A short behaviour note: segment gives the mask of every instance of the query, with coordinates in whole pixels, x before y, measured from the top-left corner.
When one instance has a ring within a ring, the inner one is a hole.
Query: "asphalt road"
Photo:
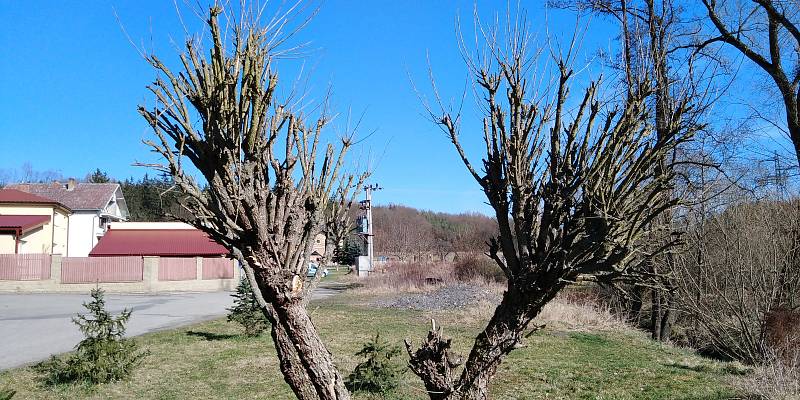
[[[70,351],[82,339],[82,335],[70,319],[77,313],[86,313],[82,303],[89,299],[89,295],[71,294],[0,294],[0,370],[16,367],[44,360],[51,355]],[[224,316],[233,302],[229,292],[145,295],[129,295],[109,294],[105,296],[107,309],[114,315],[126,308],[132,309],[132,315],[127,327],[127,336],[133,336]],[[314,299],[327,297],[335,293],[335,289],[321,287],[314,291]]]

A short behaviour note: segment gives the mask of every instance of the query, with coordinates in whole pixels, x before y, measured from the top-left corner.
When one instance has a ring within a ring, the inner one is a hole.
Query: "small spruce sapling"
[[[365,391],[375,393],[380,393],[385,396],[395,390],[399,384],[400,377],[406,368],[398,365],[393,359],[401,353],[401,348],[382,339],[377,332],[375,338],[365,344],[363,348],[356,355],[367,359],[358,364],[353,371],[347,378],[345,384],[350,391]]]
[[[91,291],[91,301],[82,305],[90,312],[86,314],[78,314],[73,320],[85,337],[76,347],[75,352],[62,359],[54,356],[48,361],[38,365],[37,369],[46,374],[45,383],[56,384],[74,382],[84,382],[92,384],[105,383],[127,378],[149,352],[140,351],[134,340],[124,337],[125,326],[131,315],[131,311],[125,308],[119,316],[113,316],[105,309],[104,290],[97,288]]]
[[[228,309],[229,313],[227,320],[230,322],[235,322],[241,324],[245,330],[245,335],[250,336],[258,336],[268,328],[268,322],[255,298],[250,281],[245,276],[240,281],[236,291],[231,295],[235,298],[233,307]]]

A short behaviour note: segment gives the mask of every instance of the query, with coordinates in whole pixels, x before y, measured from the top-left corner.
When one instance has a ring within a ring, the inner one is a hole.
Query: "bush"
[[[54,356],[48,361],[38,364],[36,369],[45,374],[45,384],[57,384],[75,382],[84,382],[92,384],[105,383],[127,378],[135,367],[139,365],[147,353],[138,350],[135,341],[124,337],[125,326],[131,315],[131,311],[126,309],[119,316],[114,317],[105,310],[104,291],[98,288],[91,291],[92,301],[83,304],[90,313],[86,315],[78,314],[73,320],[85,337],[76,347],[75,352],[62,359]]]
[[[235,298],[233,307],[228,309],[229,313],[227,320],[230,322],[235,322],[241,324],[245,330],[245,335],[253,337],[259,335],[265,331],[269,326],[268,322],[256,300],[249,279],[242,277],[236,291],[231,295]]]
[[[401,374],[406,370],[402,367],[398,365],[392,360],[400,354],[400,348],[389,343],[381,339],[380,335],[376,334],[375,338],[365,344],[361,351],[355,354],[366,358],[366,360],[358,364],[354,370],[347,378],[345,384],[350,391],[366,391],[374,393],[380,393],[384,395],[391,393],[399,384]]]
[[[678,323],[684,326],[688,343],[706,353],[725,359],[734,359],[749,364],[759,364],[769,361],[774,350],[797,348],[800,338],[790,334],[800,328],[800,316],[791,312],[800,306],[800,265],[797,261],[800,247],[800,202],[759,201],[734,205],[719,213],[708,216],[690,226],[685,236],[687,245],[674,255],[675,269],[669,272],[675,277],[677,302],[676,307],[680,310]]]
[[[506,278],[505,274],[495,262],[487,257],[471,255],[457,261],[454,266],[454,274],[457,280],[466,282],[478,280],[482,280],[486,282],[505,282]]]
[[[766,343],[770,351],[774,353],[774,357],[780,362],[789,363],[800,358],[800,309],[796,310],[789,309],[788,307],[778,307],[769,311],[766,316],[764,325]]]

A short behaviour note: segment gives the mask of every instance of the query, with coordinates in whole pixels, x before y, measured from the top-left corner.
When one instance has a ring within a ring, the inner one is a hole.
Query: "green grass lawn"
[[[493,399],[727,399],[736,395],[728,383],[736,377],[729,366],[700,358],[685,351],[651,342],[644,335],[634,332],[578,332],[547,328],[528,339],[527,346],[512,353],[502,365],[492,388]],[[25,368],[0,373],[0,388],[12,388],[18,392],[15,399],[292,399],[292,394],[280,375],[276,357],[268,333],[258,338],[243,337],[239,326],[219,320],[137,337],[138,342],[151,353],[130,380],[90,388],[77,385],[44,387],[33,369]],[[317,325],[345,376],[360,361],[352,355],[377,332],[399,346],[406,336],[417,341],[427,332],[430,317],[437,317],[447,335],[455,338],[454,345],[464,355],[471,346],[471,339],[482,326],[481,318],[471,317],[467,311],[449,311],[434,315],[425,312],[378,309],[358,305],[350,294],[311,304],[310,309]],[[423,387],[415,376],[408,372],[395,399],[425,399]],[[356,399],[380,398],[357,393]]]

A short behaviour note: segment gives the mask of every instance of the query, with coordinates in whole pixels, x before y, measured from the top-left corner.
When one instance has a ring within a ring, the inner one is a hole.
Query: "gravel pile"
[[[499,302],[501,296],[483,288],[465,284],[454,284],[439,288],[430,292],[405,294],[389,298],[377,300],[373,305],[386,308],[396,308],[432,311],[443,310],[468,306],[484,300],[491,302]]]

